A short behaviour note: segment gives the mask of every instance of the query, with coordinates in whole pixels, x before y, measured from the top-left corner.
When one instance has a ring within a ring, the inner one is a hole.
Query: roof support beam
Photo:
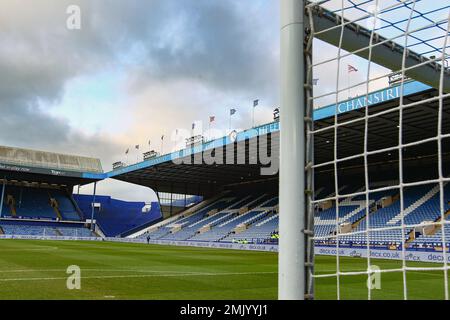
[[[419,55],[408,49],[405,65],[406,68],[413,67],[428,61],[429,63],[419,66],[405,72],[406,76],[438,89],[441,71],[441,65],[435,61],[431,61],[427,58]],[[372,61],[393,71],[400,71],[402,68],[402,64],[404,47],[403,47],[375,33],[372,51]],[[341,32],[341,28],[335,28],[341,24],[341,17],[318,6],[312,9],[315,32],[317,33],[316,38],[335,46],[339,46]],[[368,60],[371,31],[355,23],[350,23],[345,19],[344,23],[346,24],[343,35],[342,44],[342,49],[351,52],[359,51],[354,54]],[[450,70],[447,68],[444,75],[444,92],[450,92]],[[334,29],[321,33],[319,32],[331,28]]]

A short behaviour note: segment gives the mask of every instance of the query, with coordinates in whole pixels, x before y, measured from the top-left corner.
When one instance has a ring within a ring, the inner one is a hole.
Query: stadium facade
[[[98,239],[115,237],[115,240],[222,247],[244,244],[253,249],[274,250],[278,241],[278,222],[279,218],[278,195],[279,121],[274,122],[192,146],[105,173],[98,159],[11,148],[0,148],[0,177],[3,183],[0,228],[1,237],[46,237],[63,239],[80,238]],[[439,189],[436,183],[420,183],[425,177],[429,182],[436,174],[437,161],[443,161],[445,170],[444,175],[448,176],[450,144],[445,144],[439,160],[436,144],[431,140],[417,148],[415,140],[434,136],[437,129],[437,103],[419,103],[438,95],[437,90],[416,81],[407,81],[404,86],[394,85],[361,97],[316,109],[314,113],[314,127],[320,132],[315,135],[314,146],[316,162],[321,164],[315,170],[314,178],[315,188],[315,242],[317,254],[331,254],[338,240],[342,255],[365,254],[368,243],[374,255],[396,258],[401,250],[406,249],[416,258],[427,260],[423,252],[442,253],[442,233],[450,230],[432,224],[440,220]],[[151,188],[159,195],[159,203],[129,203],[106,196],[73,194],[74,186],[96,183],[107,178],[123,181]],[[399,200],[398,175],[399,155],[389,148],[398,144],[398,112],[390,110],[397,105],[400,95],[413,106],[403,112],[403,144],[407,146],[402,155],[404,175],[404,217],[406,225],[414,225],[403,234],[398,228],[401,205]],[[384,113],[369,120],[368,160],[367,167],[372,192],[368,195],[364,190],[365,166],[361,151],[364,135],[359,118],[363,116],[367,107],[370,114]],[[443,132],[450,132],[450,111],[446,100],[443,124]],[[338,176],[334,175],[334,137],[339,147],[337,167]],[[445,184],[446,218],[450,212],[450,188]],[[323,130],[333,125],[335,116],[342,125],[335,136],[332,130]],[[365,232],[367,223],[380,231]],[[338,188],[337,202],[335,191],[336,184]],[[369,152],[382,149],[386,152]]]

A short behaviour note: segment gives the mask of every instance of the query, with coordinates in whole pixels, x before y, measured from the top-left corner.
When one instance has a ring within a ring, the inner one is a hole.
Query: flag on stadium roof
[[[259,99],[255,100],[254,99],[253,107],[255,107],[259,105]]]
[[[231,110],[230,108],[230,116],[235,114],[237,112],[236,109],[232,108]]]
[[[129,149],[127,149],[125,153],[126,154],[128,154],[129,153]]]
[[[348,65],[348,73],[354,72],[358,72],[358,69],[353,66],[349,64]]]
[[[196,129],[195,128],[195,123],[192,123],[192,130]]]
[[[140,147],[140,145],[137,145],[135,147],[138,151]]]
[[[210,123],[215,121],[215,116],[211,116],[210,115],[209,120]]]
[[[164,135],[162,135],[161,138],[161,140],[164,140]]]

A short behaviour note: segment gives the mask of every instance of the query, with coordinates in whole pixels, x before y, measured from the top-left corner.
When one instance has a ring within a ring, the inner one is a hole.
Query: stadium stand
[[[163,224],[157,229],[151,231],[140,236],[142,238],[147,238],[153,240],[175,240],[180,241],[185,240],[208,241],[231,241],[232,235],[237,233],[236,228],[241,227],[242,231],[262,221],[274,212],[274,208],[277,204],[277,197],[272,195],[264,194],[255,194],[247,195],[231,193],[196,212],[186,217],[182,215],[177,219],[167,224]],[[267,224],[268,229],[271,229],[270,224]],[[269,233],[275,231],[272,228]]]
[[[172,153],[169,158],[163,156],[109,172],[103,175],[99,161],[82,157],[46,154],[34,151],[5,148],[0,162],[17,165],[0,167],[0,171],[7,179],[2,218],[18,220],[73,221],[85,221],[91,218],[93,195],[71,195],[72,187],[111,178],[152,188],[171,202],[152,203],[150,212],[143,213],[144,202],[129,202],[117,200],[107,196],[97,196],[95,201],[100,207],[94,218],[103,234],[109,237],[125,237],[155,240],[228,242],[245,241],[256,243],[273,242],[278,232],[278,175],[268,176],[261,175],[261,167],[239,163],[223,165],[189,164],[192,150],[196,153],[204,152],[212,144],[224,150],[231,145],[235,150],[244,147],[250,158],[257,149],[249,147],[262,136],[267,136],[273,143],[268,150],[276,159],[279,146],[279,122],[274,122],[237,133],[234,143],[226,136],[192,149],[188,148]],[[339,245],[359,247],[367,244],[366,223],[376,230],[369,233],[369,245],[383,247],[433,248],[442,246],[442,232],[450,240],[449,227],[413,228],[408,226],[441,221],[439,185],[422,185],[403,188],[405,230],[385,230],[401,225],[399,190],[394,188],[370,193],[367,211],[364,179],[359,180],[364,163],[351,157],[359,152],[354,142],[362,138],[362,131],[357,128],[338,135],[339,143],[347,146],[338,157],[351,159],[340,164],[337,176],[330,167],[324,166],[315,171],[316,176],[314,231],[318,245],[335,245],[336,240],[324,238],[339,232]],[[387,188],[398,184],[398,170],[394,153],[379,154],[367,164],[369,168],[370,190]],[[404,166],[404,175],[416,176],[415,181],[428,179],[435,174],[432,169],[436,164],[433,147],[424,147],[420,155],[404,153],[409,162]],[[414,124],[414,133],[419,122],[422,128],[420,134],[425,135],[434,130],[436,113],[413,107],[403,126]],[[325,132],[314,140],[315,157],[320,162],[331,161],[334,134]],[[391,118],[372,127],[379,138],[369,141],[368,150],[384,143],[380,136],[398,136],[397,126],[387,126],[396,121],[395,115],[385,114]],[[423,95],[437,94],[435,90],[414,81],[408,81],[405,85],[411,93],[407,98],[419,102]],[[316,110],[315,123],[316,128],[326,128],[334,118],[335,104]],[[398,97],[394,96],[370,107],[371,112],[385,111]],[[43,233],[27,225],[22,229],[17,226],[5,225],[5,232]],[[349,110],[338,115],[344,120],[357,119],[361,110]],[[445,184],[444,195],[446,218],[450,209],[450,187]],[[395,86],[374,93],[387,98],[386,92],[395,92]],[[336,186],[333,175],[338,179],[338,201],[333,200]],[[443,160],[443,174],[449,175],[446,155]],[[165,222],[161,213],[161,206],[168,206]],[[173,159],[185,159],[187,164],[177,164]],[[359,102],[356,98],[347,101],[346,105]],[[443,143],[444,151],[449,154],[448,145]],[[53,229],[46,226],[46,232],[53,233]],[[412,140],[412,132],[404,137]],[[21,165],[31,166],[24,171]],[[37,172],[34,166],[41,166]],[[168,195],[178,195],[174,199]]]
[[[76,237],[80,238],[93,237],[97,237],[98,235],[91,231],[82,224],[68,223],[44,222],[18,221],[2,220],[0,223],[0,228],[1,234],[13,236],[17,235],[24,236],[41,236],[64,237]]]
[[[40,219],[66,221],[82,221],[76,207],[76,206],[68,192],[64,189],[49,188],[21,185],[6,185],[5,190],[5,200],[3,204],[2,217],[13,217],[19,219]],[[0,190],[4,189],[1,186]]]
[[[0,146],[0,192],[2,204],[0,206],[0,235],[7,236],[41,236],[64,237],[97,237],[98,234],[89,230],[95,228],[87,223],[72,196],[72,190],[75,185],[84,185],[102,180],[104,176],[101,164],[99,159],[9,147]]]
[[[231,192],[208,206],[187,216],[181,215],[167,223],[161,223],[157,228],[138,237],[153,240],[228,242],[243,241],[251,243],[272,243],[278,240],[273,238],[278,231],[278,199],[277,195],[261,194],[235,194]],[[396,188],[369,194],[370,204],[370,213],[368,217],[371,228],[378,228],[383,230],[370,232],[370,245],[374,247],[399,248],[404,244],[410,248],[420,247],[420,248],[441,246],[441,237],[442,231],[438,227],[432,232],[425,234],[418,232],[412,237],[412,228],[405,228],[405,235],[399,230],[386,230],[382,229],[391,226],[398,226],[401,222],[399,218],[400,202],[399,192]],[[358,247],[367,245],[367,236],[365,232],[367,220],[364,195],[346,197],[345,195],[363,191],[363,187],[349,187],[345,186],[340,189],[343,200],[339,201],[339,222],[341,227],[347,225],[349,229],[340,231],[339,241],[342,246]],[[404,200],[404,219],[405,225],[419,224],[426,221],[438,221],[440,217],[440,207],[439,186],[433,185],[423,185],[405,189]],[[328,207],[317,207],[315,218],[315,234],[319,237],[337,233],[335,220],[337,213],[336,203],[327,203]],[[446,185],[444,189],[446,219],[450,219],[450,185]],[[373,183],[379,188],[386,187],[393,184],[392,180]],[[335,245],[335,241],[329,239],[325,241],[317,240],[316,245]],[[450,228],[445,226],[446,237],[450,240]],[[323,199],[329,194],[326,188],[322,188]]]
[[[159,205],[156,201],[152,203],[150,212],[143,212],[142,210],[145,205],[145,202],[128,202],[114,199],[109,196],[96,196],[95,201],[96,203],[100,204],[100,208],[95,212],[95,220],[105,236],[114,237],[120,236],[124,237],[133,232],[161,221],[162,217]],[[84,216],[90,219],[92,210],[91,207],[93,197],[89,195],[74,195],[74,198]]]
[[[401,225],[400,205],[400,195],[394,191],[390,191],[374,194],[370,196],[371,201],[376,204],[371,209],[368,220],[371,229],[381,229],[369,232],[369,243],[373,246],[383,247],[394,246],[400,247],[404,244],[410,247],[414,247],[419,244],[423,245],[442,246],[442,230],[431,230],[431,235],[425,235],[420,232],[414,233],[410,225],[439,221],[441,217],[440,208],[440,202],[439,185],[424,185],[416,187],[405,188],[404,195],[404,214],[405,234],[400,229],[386,230],[384,229]],[[346,232],[350,235],[341,232],[339,239],[341,246],[367,246],[367,236],[365,231],[367,227],[367,218],[365,214],[365,208],[361,208],[361,214],[340,220],[341,225],[347,223],[352,227]],[[315,218],[315,232],[317,236],[326,236],[336,232],[336,224],[330,223],[336,215],[336,207],[335,206],[322,212],[318,211]],[[447,218],[450,208],[450,185],[445,185],[444,190],[444,208]],[[341,212],[347,212],[351,209],[344,204],[340,204],[339,216],[342,217]],[[317,243],[334,245],[335,241],[324,242],[320,241]],[[449,229],[445,228],[447,238],[450,237]]]

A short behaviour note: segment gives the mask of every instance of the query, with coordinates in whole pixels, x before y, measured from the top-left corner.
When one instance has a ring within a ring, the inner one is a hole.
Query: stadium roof
[[[417,0],[408,25],[405,26],[404,11],[411,12],[411,2],[396,0],[382,3],[377,16],[381,22],[379,26],[367,23],[374,15],[364,2],[345,1],[345,7],[341,9],[342,1],[320,0],[309,2],[308,7],[310,28],[316,38],[343,49],[350,55],[354,54],[383,66],[393,71],[404,70],[406,76],[421,80],[408,82],[346,101],[314,110],[314,153],[315,173],[326,173],[335,168],[333,164],[336,159],[338,168],[343,171],[364,166],[365,127],[367,123],[367,152],[375,151],[367,156],[367,164],[371,167],[390,165],[398,161],[399,156],[396,148],[400,143],[406,146],[402,151],[405,167],[415,161],[436,161],[437,145],[435,138],[438,134],[439,99],[436,88],[442,85],[443,92],[450,92],[449,69],[445,66],[442,83],[439,82],[445,56],[444,45],[447,17],[442,15],[449,8]],[[269,178],[260,174],[261,165],[236,165],[176,164],[177,160],[189,158],[211,149],[232,145],[236,148],[243,144],[250,145],[253,140],[269,135],[273,142],[272,157],[278,159],[279,123],[275,122],[236,134],[236,143],[228,136],[195,147],[179,151],[108,173],[108,177],[151,187],[155,190],[196,194],[207,194],[222,186],[251,182],[272,180],[276,184],[278,177]],[[443,106],[442,133],[449,133],[450,117],[449,103],[445,101]],[[447,160],[449,143],[443,143],[442,157]],[[248,146],[248,160],[257,157],[256,152]],[[400,107],[402,110],[402,123],[399,127]],[[401,108],[398,99],[404,97]],[[418,140],[425,140],[419,147]],[[338,150],[337,159],[333,150]],[[334,125],[336,118],[340,126]],[[370,117],[365,117],[367,109]]]
[[[261,182],[277,183],[279,175],[263,176],[260,171],[263,165],[251,165],[249,159],[257,157],[256,149],[252,151],[249,145],[260,138],[269,134],[273,142],[269,152],[274,160],[278,158],[279,142],[279,122],[275,122],[237,133],[234,146],[235,150],[243,144],[247,144],[246,164],[237,164],[239,159],[236,155],[235,164],[218,164],[208,165],[204,163],[191,164],[190,160],[214,148],[224,148],[233,144],[233,136],[227,136],[190,148],[178,151],[106,173],[106,177],[150,187],[156,191],[205,195],[213,193],[224,186],[239,184]],[[337,111],[339,124],[347,121],[349,125],[339,126],[338,135],[339,152],[338,158],[349,159],[341,163],[343,167],[361,166],[361,157],[351,158],[363,151],[358,149],[365,145],[361,141],[364,137],[364,123],[365,107],[368,106],[370,114],[378,113],[377,117],[369,118],[369,132],[368,151],[398,145],[399,130],[398,126],[399,114],[398,108],[401,86],[397,85],[385,89],[370,93],[368,97],[362,96],[318,109],[314,111],[315,129],[320,131],[315,134],[315,163],[324,165],[315,171],[325,171],[330,169],[326,162],[333,160],[334,133],[333,125]],[[404,117],[403,134],[405,143],[436,135],[437,123],[438,101],[432,97],[436,95],[436,90],[419,82],[413,81],[404,84]],[[387,152],[375,155],[369,159],[374,163],[395,161],[396,154]],[[446,101],[444,116],[443,131],[449,131],[450,119],[449,103]],[[433,145],[420,149],[424,157],[433,153]],[[428,102],[416,103],[427,99]],[[179,164],[182,159],[185,163]],[[405,159],[409,158],[407,153]]]
[[[44,183],[64,185],[81,185],[104,179],[106,175],[103,172],[101,164],[99,159],[40,151],[2,146],[0,146],[0,178],[6,177],[7,180],[12,180]]]
[[[349,55],[354,54],[383,66],[393,71],[404,70],[407,76],[420,81],[435,88],[439,88],[442,63],[446,64],[443,75],[443,92],[450,92],[450,70],[448,66],[450,57],[446,52],[450,46],[446,42],[449,3],[444,5],[444,1],[431,1],[419,0],[411,1],[399,0],[379,1],[376,15],[378,23],[373,24],[374,8],[370,8],[371,1],[331,0],[314,0],[308,2],[308,7],[311,13],[312,20],[314,36],[319,39],[347,51]],[[403,62],[405,47],[406,51],[405,61]],[[408,17],[412,10],[412,14],[409,21]],[[344,53],[341,58],[345,57]]]

